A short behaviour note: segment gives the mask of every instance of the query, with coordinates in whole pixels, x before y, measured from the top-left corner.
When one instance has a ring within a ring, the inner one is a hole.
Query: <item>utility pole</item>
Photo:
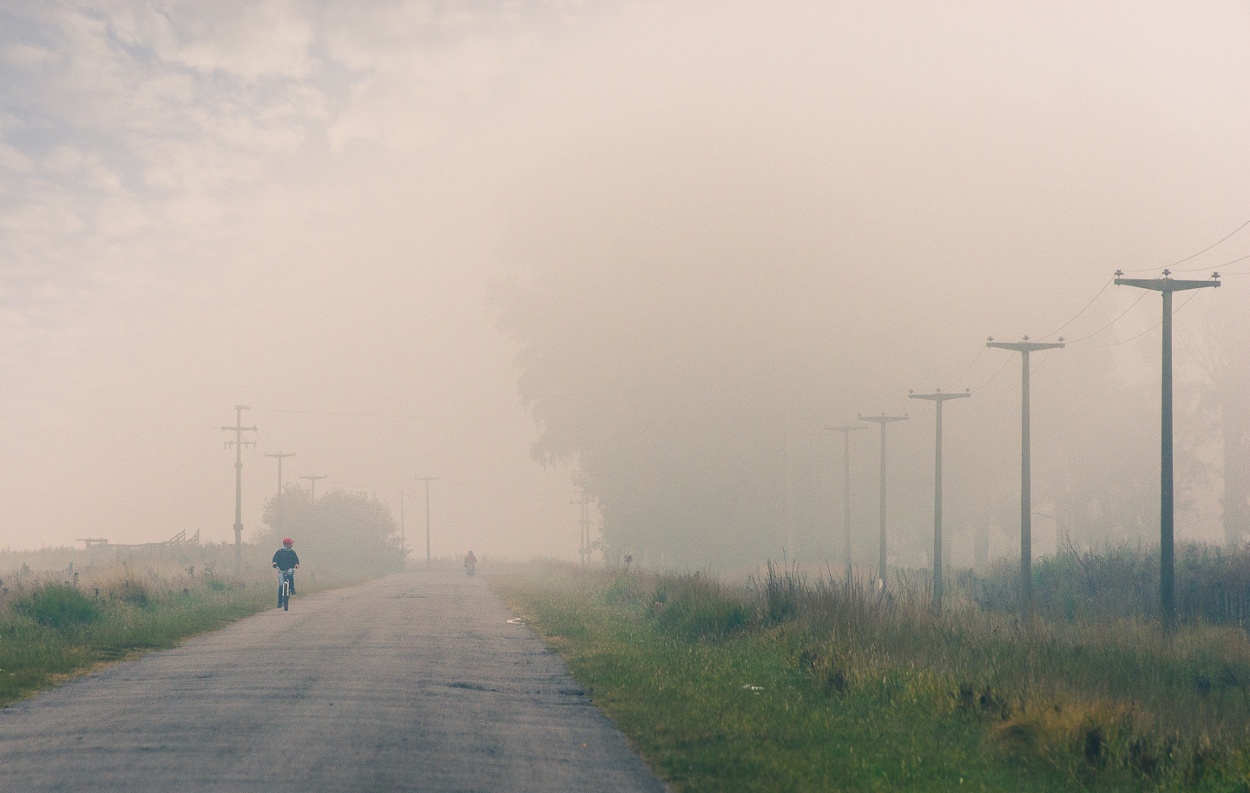
[[[401,545],[402,557],[406,568],[407,549],[406,546],[405,521],[405,506],[406,494],[402,487],[399,492],[400,498],[400,515]]]
[[[942,393],[939,389],[933,393],[925,394],[909,393],[909,398],[931,401],[935,403],[935,492],[933,582],[933,612],[940,615],[943,591],[942,572],[943,563],[942,550],[942,404],[946,400],[971,397],[970,391],[959,393]]]
[[[591,554],[590,537],[589,495],[582,489],[580,500],[580,517],[579,521],[580,527],[579,554],[583,566],[588,565]]]
[[[1019,601],[1020,622],[1028,629],[1032,627],[1033,607],[1031,568],[1032,537],[1031,532],[1032,505],[1031,500],[1031,482],[1030,353],[1034,351],[1059,349],[1065,347],[1063,338],[1053,343],[1031,342],[1026,335],[1020,343],[995,342],[991,336],[987,341],[986,347],[1021,352],[1022,370],[1021,454],[1021,555]]]
[[[315,489],[316,481],[328,478],[328,475],[300,475],[299,478],[302,479],[309,480],[311,484],[310,487],[310,495],[311,493],[310,501],[315,505]]]
[[[235,538],[236,576],[241,573],[241,538],[243,527],[241,516],[241,477],[242,465],[241,452],[244,447],[253,447],[257,444],[253,441],[243,441],[242,433],[246,431],[256,432],[257,426],[245,427],[241,424],[241,412],[250,408],[244,405],[235,405],[236,415],[236,425],[232,427],[228,426],[221,426],[222,431],[230,431],[235,433],[235,441],[225,441],[225,448],[229,448],[233,445],[236,449],[236,483],[235,516],[234,526]]]
[[[276,527],[281,532],[285,533],[285,527],[283,518],[282,507],[283,478],[282,473],[282,463],[284,458],[293,457],[295,453],[266,453],[265,457],[276,458],[278,463],[278,479],[277,498],[275,502],[275,513]]]
[[[1172,292],[1220,286],[1219,273],[1213,273],[1210,280],[1173,280],[1166,268],[1159,279],[1125,279],[1121,270],[1115,271],[1115,284],[1132,286],[1160,292],[1162,296],[1161,459],[1161,493],[1160,536],[1161,540],[1160,599],[1164,626],[1169,631],[1175,627],[1174,516],[1173,402],[1172,345]]]
[[[431,569],[431,542],[430,519],[430,482],[438,479],[441,477],[416,477],[417,481],[425,481],[426,509],[426,562],[427,570]]]
[[[795,524],[792,465],[791,464],[792,454],[790,432],[790,427],[787,422],[784,444],[785,505],[785,544],[784,551],[787,556],[787,564],[795,564]]]
[[[878,575],[879,587],[884,588],[886,579],[887,567],[886,495],[886,425],[889,423],[908,420],[908,415],[896,416],[883,414],[876,416],[866,416],[860,415],[856,418],[861,421],[878,423],[880,427],[880,479],[879,494],[880,498],[879,509],[879,554]]]
[[[860,426],[843,425],[835,427],[825,427],[826,431],[841,432],[844,438],[843,517],[843,523],[846,575],[845,580],[848,587],[852,582],[851,532],[850,523],[850,502],[849,436],[851,432],[866,429],[866,427]]]

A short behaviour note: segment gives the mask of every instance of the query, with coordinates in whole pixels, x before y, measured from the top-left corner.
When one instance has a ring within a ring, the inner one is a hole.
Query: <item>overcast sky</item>
[[[201,529],[206,540],[232,539],[234,454],[221,446],[238,402],[259,446],[244,453],[244,522],[250,534],[278,480],[269,452],[292,452],[285,475],[327,474],[318,486],[376,493],[398,509],[400,489],[417,492],[416,476],[434,475],[435,552],[575,555],[577,534],[569,470],[542,470],[528,455],[536,432],[517,399],[513,341],[497,332],[488,286],[550,256],[590,257],[626,229],[649,228],[672,250],[745,250],[755,278],[786,258],[828,261],[832,280],[860,295],[841,330],[881,350],[894,391],[834,404],[847,414],[904,406],[906,387],[977,386],[996,373],[1002,359],[976,355],[987,337],[1042,336],[1099,298],[1066,332],[1071,339],[1096,330],[1139,297],[1102,289],[1116,268],[1153,273],[1216,242],[1250,218],[1250,3],[1243,2],[847,3],[141,1],[0,3],[0,546],[61,545],[86,536],[136,543]],[[1181,315],[1195,323],[1218,321],[1207,305],[1250,307],[1250,259],[1225,266],[1225,286]],[[1191,261],[1196,278],[1250,253],[1250,229]],[[1127,339],[1157,322],[1157,301],[1137,307],[1095,342]],[[424,493],[407,500],[408,528],[423,520]],[[711,207],[695,230],[664,217],[691,218],[691,207]],[[1150,349],[1124,346],[1128,372]]]

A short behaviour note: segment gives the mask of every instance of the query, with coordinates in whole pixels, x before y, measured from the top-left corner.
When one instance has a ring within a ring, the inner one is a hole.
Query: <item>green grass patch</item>
[[[275,605],[276,584],[266,573],[244,581],[201,576],[172,579],[123,567],[118,573],[89,588],[56,581],[33,584],[0,604],[0,707],[55,685],[98,664],[118,660],[140,652],[173,647],[190,636],[211,631]],[[356,581],[307,576],[300,582],[303,595]]]
[[[11,607],[16,614],[28,617],[41,625],[61,630],[74,626],[95,622],[101,618],[103,612],[98,603],[87,597],[76,588],[67,584],[54,583],[42,587],[16,600]]]
[[[566,659],[573,674],[623,730],[654,770],[681,791],[838,790],[1156,790],[1249,791],[1250,645],[1243,634],[1197,626],[1169,638],[1140,623],[1045,625],[1027,636],[1007,618],[964,604],[943,618],[932,617],[919,601],[802,579],[775,571],[746,589],[729,587],[704,576],[592,573],[549,567],[537,575],[492,576],[491,585]]]

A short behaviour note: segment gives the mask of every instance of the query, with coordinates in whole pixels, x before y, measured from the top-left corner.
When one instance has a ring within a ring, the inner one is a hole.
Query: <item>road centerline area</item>
[[[0,766],[5,769],[4,789],[35,791],[128,791],[158,789],[233,791],[662,791],[663,787],[568,674],[562,661],[524,625],[509,624],[510,613],[481,580],[456,575],[418,572],[392,576],[357,587],[294,599],[289,613],[273,609],[171,649],[110,667],[0,711]]]

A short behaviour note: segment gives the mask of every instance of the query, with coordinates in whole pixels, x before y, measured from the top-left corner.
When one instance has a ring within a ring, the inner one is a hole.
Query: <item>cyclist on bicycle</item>
[[[275,552],[272,561],[272,566],[280,570],[293,570],[299,568],[299,557],[293,549],[293,540],[289,537],[282,540],[283,547]],[[289,573],[290,589],[290,594],[295,595],[295,589],[294,572]]]

